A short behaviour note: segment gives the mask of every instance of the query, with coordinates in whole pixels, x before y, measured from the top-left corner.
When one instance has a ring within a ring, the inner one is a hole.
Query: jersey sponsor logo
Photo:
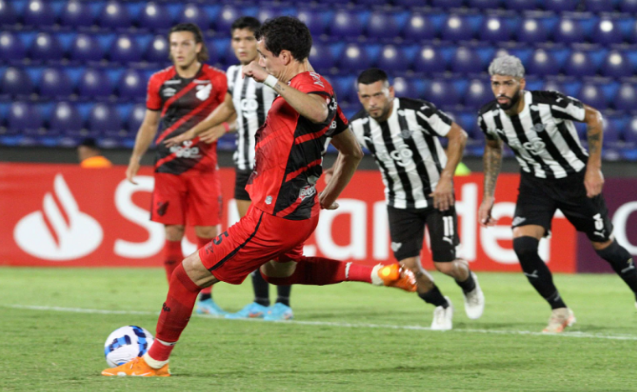
[[[166,81],[162,84],[168,85],[177,84],[181,84],[181,80],[169,80],[167,81]]]
[[[534,155],[538,155],[542,153],[544,151],[545,147],[545,143],[539,138],[535,138],[531,140],[522,144],[522,147]]]
[[[212,90],[212,84],[208,84],[206,85],[199,85],[196,87],[197,91],[196,96],[199,100],[204,101],[209,98],[210,94]]]
[[[184,141],[182,146],[176,145],[178,146],[172,146],[169,151],[175,154],[177,158],[197,159],[201,157],[200,151],[198,147],[192,145],[192,141]]]
[[[176,94],[177,90],[173,88],[166,88],[161,91],[161,93],[162,95],[167,98],[174,96]]]
[[[251,114],[257,111],[258,109],[258,103],[254,97],[248,97],[246,98],[241,100],[241,109],[244,114],[245,117],[246,115],[247,114]]]
[[[103,238],[103,231],[99,223],[92,217],[80,211],[79,207],[73,195],[61,174],[56,174],[53,185],[55,197],[50,191],[44,195],[42,211],[34,211],[20,220],[14,228],[14,237],[17,244],[23,251],[35,257],[47,260],[57,261],[70,260],[86,256],[99,247]]]
[[[376,154],[377,158],[387,163],[394,163],[399,166],[404,167],[408,166],[412,162],[413,152],[406,146],[402,146],[397,149],[392,151],[389,153],[383,151]]]
[[[316,190],[314,186],[306,186],[300,190],[298,198],[302,201],[309,197],[310,197],[316,194]]]

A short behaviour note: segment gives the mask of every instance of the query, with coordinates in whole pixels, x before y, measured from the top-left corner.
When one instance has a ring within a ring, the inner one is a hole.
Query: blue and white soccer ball
[[[145,329],[137,326],[124,326],[116,330],[109,335],[105,343],[104,351],[107,364],[111,367],[115,367],[128,362],[132,360],[136,357],[141,357],[148,351],[154,340],[153,336]]]

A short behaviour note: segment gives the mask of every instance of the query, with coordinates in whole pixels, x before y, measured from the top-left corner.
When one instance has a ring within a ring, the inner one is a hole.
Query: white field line
[[[633,335],[623,335],[591,333],[576,331],[557,334],[545,334],[540,332],[520,330],[496,330],[484,329],[456,328],[446,333],[463,333],[486,334],[513,335],[546,336],[551,337],[578,338],[637,341],[637,336]],[[44,306],[12,305],[0,305],[0,306],[20,309],[42,311],[64,312],[98,314],[146,315],[158,315],[160,312],[142,311],[112,310],[58,307]],[[429,327],[418,326],[375,324],[356,324],[340,322],[308,321],[302,321],[290,320],[288,321],[280,321],[279,323],[316,326],[325,326],[345,328],[391,329],[400,330],[407,330],[430,331]],[[261,322],[264,320],[258,319],[235,319],[231,320],[204,315],[193,314],[194,317],[209,318],[214,318],[219,320]]]

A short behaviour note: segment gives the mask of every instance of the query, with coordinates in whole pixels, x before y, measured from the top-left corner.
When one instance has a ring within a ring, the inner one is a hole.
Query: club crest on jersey
[[[209,84],[205,85],[199,85],[196,87],[197,91],[196,96],[199,100],[204,101],[209,98],[212,88],[212,84]]]
[[[162,90],[162,95],[165,97],[170,97],[174,96],[177,90],[173,88],[166,88]]]
[[[413,131],[406,129],[402,129],[400,135],[403,139],[408,139],[412,136],[413,132]]]
[[[535,124],[533,128],[536,133],[540,133],[544,131],[545,129],[544,125],[540,123],[536,124]]]

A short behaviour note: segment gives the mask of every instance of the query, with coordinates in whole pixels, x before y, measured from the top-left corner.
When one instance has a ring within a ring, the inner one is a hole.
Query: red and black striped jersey
[[[347,121],[344,115],[338,115],[338,107],[332,87],[323,77],[313,72],[305,72],[295,76],[288,84],[299,91],[309,94],[317,94],[323,96],[328,106],[328,116],[323,123],[314,123],[302,116],[280,96],[275,99],[266,118],[265,122],[256,133],[255,167],[246,187],[252,201],[256,207],[270,214],[293,220],[308,219],[318,214],[320,209],[315,185],[322,173],[322,156],[329,139],[347,128]]]
[[[191,170],[212,171],[216,169],[217,164],[216,143],[208,144],[199,141],[198,137],[181,145],[168,148],[162,143],[165,139],[180,135],[206,118],[218,105],[224,101],[227,90],[227,82],[225,73],[204,63],[194,78],[188,79],[180,77],[173,65],[152,75],[148,83],[147,106],[148,110],[161,111],[161,121],[156,141],[157,147],[155,165],[155,172],[178,174]]]

